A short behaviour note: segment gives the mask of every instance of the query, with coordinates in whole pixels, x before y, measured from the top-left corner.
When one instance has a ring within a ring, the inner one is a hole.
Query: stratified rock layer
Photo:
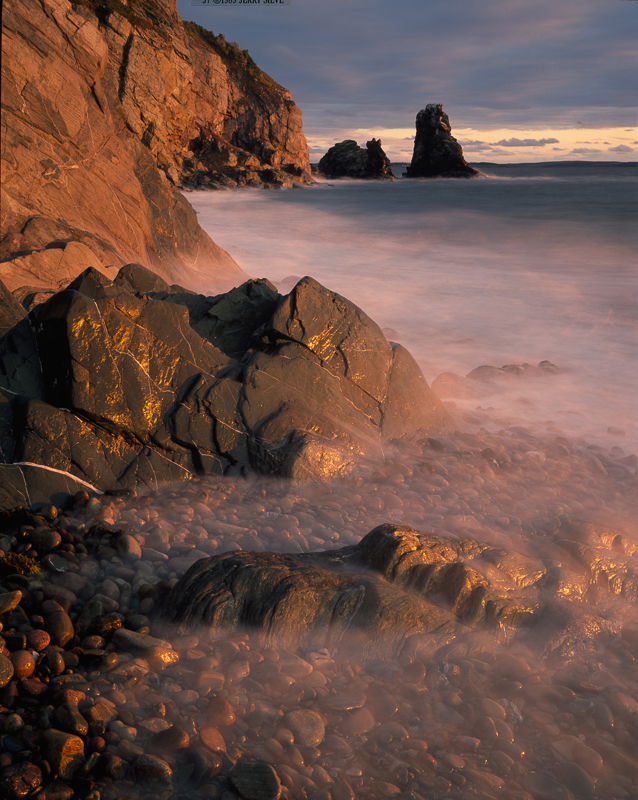
[[[139,265],[129,264],[112,281],[91,267],[65,288],[34,308],[0,339],[0,505],[5,508],[26,505],[87,486],[102,490],[188,478],[192,475],[250,471],[299,478],[328,478],[350,472],[362,457],[380,456],[382,443],[421,430],[435,431],[447,425],[447,416],[406,349],[387,341],[378,326],[353,304],[309,278],[304,278],[283,298],[268,281],[249,281],[223,295],[206,297],[169,284]]]
[[[416,115],[416,134],[411,164],[404,173],[406,177],[471,177],[479,174],[477,170],[467,164],[464,158],[461,146],[452,135],[449,119],[441,104],[429,104]]]
[[[337,642],[347,630],[350,635],[360,634],[368,646],[394,644],[414,634],[433,633],[437,641],[454,633],[458,624],[480,624],[506,634],[532,619],[540,606],[533,590],[548,573],[541,561],[516,553],[505,553],[473,541],[460,541],[387,524],[375,528],[354,547],[307,554],[282,554],[239,551],[204,559],[194,564],[169,594],[165,605],[168,618],[187,626],[203,624],[216,628],[247,626],[263,630],[266,634],[290,640],[316,639],[320,645]]]
[[[209,183],[282,185],[307,180],[310,172],[300,113],[289,92],[256,67],[247,52],[179,18],[174,1],[134,0],[126,4],[110,0],[26,0],[4,4],[2,45],[3,163],[0,277],[9,288],[62,286],[75,276],[79,264],[100,268],[112,279],[123,264],[134,261],[146,262],[168,279],[189,280],[208,292],[225,290],[246,278],[237,265],[198,225],[195,213],[176,187]]]
[[[332,146],[322,158],[318,165],[318,171],[328,178],[335,178],[346,177],[364,179],[393,179],[390,162],[382,148],[380,139],[372,139],[366,143],[366,148],[359,147],[355,140],[345,140]]]

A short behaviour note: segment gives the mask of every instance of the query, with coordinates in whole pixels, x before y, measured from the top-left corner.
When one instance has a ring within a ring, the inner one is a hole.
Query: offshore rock
[[[357,545],[336,550],[295,555],[238,551],[200,560],[193,565],[166,597],[165,612],[169,619],[186,627],[203,624],[215,628],[246,626],[262,630],[266,635],[292,641],[309,639],[319,646],[333,646],[346,634],[361,637],[362,646],[389,645],[397,647],[409,636],[426,633],[439,643],[454,633],[459,624],[479,624],[507,635],[536,617],[540,605],[533,590],[548,572],[540,562],[517,553],[503,553],[473,541],[458,541],[385,523],[371,531]]]
[[[382,443],[421,431],[437,431],[448,425],[448,415],[430,390],[415,362],[403,347],[388,342],[378,326],[355,305],[309,278],[301,279],[287,296],[281,296],[267,280],[249,281],[225,294],[207,297],[167,283],[139,264],[128,264],[113,281],[91,267],[20,320],[0,340],[0,509],[8,510],[38,502],[63,503],[63,496],[83,488],[104,491],[185,479],[194,475],[257,472],[297,478],[329,478],[350,472],[363,457],[380,455]]]
[[[429,104],[416,115],[416,134],[411,164],[404,173],[405,177],[473,177],[480,173],[464,160],[461,146],[452,135],[449,119],[441,104]]]
[[[371,179],[393,179],[390,162],[382,148],[380,139],[372,139],[366,143],[366,148],[359,147],[355,140],[345,140],[332,146],[319,162],[317,170],[326,177],[333,179],[343,177]]]
[[[176,187],[217,184],[288,185],[309,180],[310,170],[300,112],[288,91],[259,69],[245,51],[179,17],[174,0],[132,0],[126,3],[91,0],[25,0],[3,8],[2,65],[2,227],[0,235],[0,277],[11,291],[20,287],[61,287],[77,273],[78,266],[100,268],[112,279],[121,265],[133,261],[148,263],[165,277],[185,276],[209,292],[220,292],[240,283],[246,277],[227,252],[218,247],[199,226],[193,209]]]

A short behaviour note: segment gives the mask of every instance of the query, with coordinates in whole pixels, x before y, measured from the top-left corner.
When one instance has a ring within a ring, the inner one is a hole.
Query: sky
[[[363,0],[292,0],[281,6],[246,6],[217,4],[194,6],[191,0],[177,0],[181,15],[248,49],[257,64],[290,90],[304,115],[304,128],[313,160],[317,160],[334,142],[352,137],[361,143],[373,136],[381,138],[386,151],[394,161],[410,160],[416,112],[430,102],[443,103],[468,161],[517,162],[564,160],[638,161],[638,0]]]

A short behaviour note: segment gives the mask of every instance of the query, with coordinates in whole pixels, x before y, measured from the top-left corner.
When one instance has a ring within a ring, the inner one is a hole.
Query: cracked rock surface
[[[350,472],[361,458],[379,456],[383,443],[421,430],[434,431],[447,426],[447,415],[407,350],[386,340],[378,326],[352,303],[309,278],[302,278],[289,294],[282,297],[267,280],[249,281],[225,294],[207,297],[167,283],[141,265],[129,264],[112,281],[91,267],[64,288],[33,308],[0,338],[0,436],[3,509],[54,499],[55,495],[86,488],[109,490],[190,478],[194,474],[240,474],[253,472],[298,478],[330,478]]]

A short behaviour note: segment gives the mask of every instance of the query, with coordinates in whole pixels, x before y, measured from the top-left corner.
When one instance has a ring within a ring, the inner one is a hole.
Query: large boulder
[[[541,562],[521,554],[500,552],[473,541],[460,541],[385,523],[371,531],[355,546],[329,551],[301,554],[233,552],[196,561],[166,597],[165,612],[168,618],[186,628],[203,624],[216,629],[247,626],[257,628],[269,636],[296,641],[307,639],[318,645],[335,644],[347,632],[349,637],[359,634],[364,642],[394,646],[413,634],[430,633],[443,638],[453,633],[458,625],[479,625],[508,634],[536,616],[540,606],[532,591],[526,597],[521,590],[538,585],[547,571]]]
[[[331,179],[345,177],[371,179],[393,179],[393,175],[388,157],[383,150],[379,139],[372,139],[366,143],[366,148],[359,147],[355,140],[345,140],[332,146],[321,159],[318,165],[318,172]]]
[[[416,135],[412,160],[404,175],[411,178],[418,177],[473,177],[480,173],[464,160],[461,146],[452,135],[449,119],[441,104],[428,104],[425,108],[418,112],[416,120]]]
[[[350,472],[362,458],[381,456],[382,443],[422,430],[437,431],[449,424],[447,415],[406,350],[387,341],[379,327],[356,306],[310,278],[301,279],[288,295],[281,296],[268,281],[249,281],[225,294],[208,297],[169,284],[139,264],[128,264],[112,282],[93,267],[86,270],[61,291],[35,307],[0,339],[0,452],[9,486],[2,498],[3,507],[24,505],[32,493],[27,484],[46,470],[46,489],[57,496],[75,483],[100,490],[149,485],[204,474],[257,472],[297,478],[329,478]]]

